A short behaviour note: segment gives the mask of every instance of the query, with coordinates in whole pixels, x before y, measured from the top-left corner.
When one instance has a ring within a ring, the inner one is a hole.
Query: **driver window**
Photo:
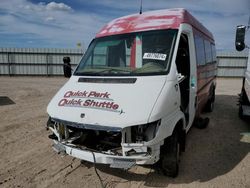
[[[176,63],[178,74],[181,74],[182,79],[183,80],[179,82],[179,86],[181,95],[181,109],[186,113],[188,112],[189,96],[190,69],[190,63],[189,50],[188,37],[184,34],[182,34],[180,40],[178,50],[177,52]]]
[[[176,60],[176,64],[178,73],[180,73],[185,76],[189,76],[190,72],[190,65],[189,50],[188,37],[184,34],[182,34],[180,40],[177,55]]]

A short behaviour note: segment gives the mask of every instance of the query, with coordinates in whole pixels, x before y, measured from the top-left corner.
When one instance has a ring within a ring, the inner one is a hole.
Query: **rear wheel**
[[[205,107],[205,111],[208,112],[212,112],[214,108],[215,95],[215,91],[213,88],[212,93],[212,95],[210,99],[208,101]]]
[[[240,103],[239,110],[239,115],[240,119],[244,120],[245,118],[244,114],[243,113],[243,109],[241,104]]]
[[[214,101],[209,100],[207,104],[206,105],[206,110],[205,108],[206,112],[212,112],[214,108]]]
[[[244,89],[243,88],[240,95],[239,104],[240,102],[239,107],[239,116],[243,121],[246,117],[243,112],[243,107],[241,106],[247,104],[248,99],[246,93]]]
[[[174,130],[173,135],[166,139],[165,143],[162,149],[162,155],[161,164],[163,172],[166,176],[173,177],[173,178],[177,176],[179,171],[179,165],[180,147],[180,143],[178,137],[178,132]]]

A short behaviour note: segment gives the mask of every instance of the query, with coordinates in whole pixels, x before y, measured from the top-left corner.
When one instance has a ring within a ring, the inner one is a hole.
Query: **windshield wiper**
[[[110,73],[129,73],[130,75],[131,71],[129,70],[125,70],[117,68],[108,68],[105,70],[100,71],[100,73],[107,73],[105,72]]]
[[[79,75],[83,75],[100,76],[107,76],[107,75],[109,76],[122,74],[123,75],[129,75],[133,72],[130,70],[126,70],[119,68],[103,67],[95,67],[92,69],[84,70],[80,72],[80,71],[75,74]]]

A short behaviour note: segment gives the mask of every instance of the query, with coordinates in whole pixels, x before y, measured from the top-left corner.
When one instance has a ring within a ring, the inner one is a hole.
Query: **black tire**
[[[239,115],[240,119],[244,120],[245,118],[244,114],[243,113],[243,109],[241,104],[240,103],[239,110]]]
[[[173,135],[166,139],[164,146],[162,148],[161,153],[162,151],[161,161],[161,165],[164,175],[174,178],[178,175],[179,169],[179,165],[180,147],[180,143],[178,137],[178,132],[174,130]]]
[[[244,89],[242,89],[240,96],[239,103],[240,101],[239,108],[239,114],[238,112],[240,119],[245,120],[246,118],[247,117],[243,114],[243,110],[242,105],[249,105],[248,99],[246,93]]]
[[[215,91],[213,88],[212,92],[212,96],[211,97],[207,102],[206,106],[205,107],[205,111],[208,112],[212,112],[214,108],[215,95]]]
[[[204,129],[208,126],[209,122],[209,118],[203,118],[200,117],[196,118],[193,125],[197,128],[200,129]]]
[[[213,101],[209,99],[206,105],[205,110],[207,112],[212,112],[214,108],[214,101]]]

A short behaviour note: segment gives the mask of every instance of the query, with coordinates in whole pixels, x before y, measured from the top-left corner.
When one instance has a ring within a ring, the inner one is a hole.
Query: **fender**
[[[162,142],[163,145],[163,141],[168,137],[171,136],[175,128],[179,121],[181,121],[183,122],[183,126],[182,129],[185,130],[186,121],[185,120],[184,114],[180,109],[176,109],[173,113],[168,116],[163,118],[160,125],[155,137],[155,138],[148,142],[145,142],[144,145],[147,146],[158,144],[160,142]]]

